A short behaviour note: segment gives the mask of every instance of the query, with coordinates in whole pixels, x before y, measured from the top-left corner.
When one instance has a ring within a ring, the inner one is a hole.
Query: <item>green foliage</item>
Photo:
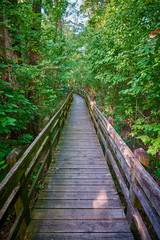
[[[24,147],[25,145],[30,143],[33,139],[33,136],[30,134],[25,133],[21,135],[18,137],[19,142],[23,144]]]
[[[0,94],[0,104],[1,108],[0,109],[0,133],[3,134],[10,134],[14,131],[21,131],[22,129],[26,129],[27,125],[30,121],[32,118],[33,120],[32,112],[36,110],[36,106],[32,105],[29,101],[30,100],[26,99],[19,88],[14,89],[7,87],[4,85]]]
[[[158,125],[154,123],[152,124],[144,124],[145,119],[139,119],[134,123],[136,124],[132,126],[133,132],[132,131],[132,136],[137,136],[137,139],[141,139],[143,142],[149,146],[147,152],[151,154],[152,155],[154,155],[160,151],[160,124],[158,124]]]
[[[155,177],[159,178],[160,180],[160,161],[158,161],[158,159],[156,157],[152,156],[150,158],[150,163],[149,170],[150,170],[154,173]]]
[[[120,136],[121,135],[123,134],[121,130],[123,126],[124,127],[126,124],[127,123],[123,123],[122,119],[119,118],[119,117],[115,117],[117,118],[114,118],[114,122],[115,122],[114,128]]]
[[[7,35],[8,42],[0,45],[0,68],[1,72],[0,101],[0,132],[3,137],[0,141],[1,159],[1,166],[5,166],[2,159],[11,151],[14,146],[23,148],[28,146],[36,135],[31,123],[35,123],[37,128],[44,116],[52,116],[66,95],[69,86],[75,85],[87,90],[106,116],[113,115],[116,123],[115,128],[120,133],[125,121],[132,127],[132,135],[143,142],[148,149],[148,153],[155,155],[160,151],[160,127],[159,123],[160,115],[159,101],[160,91],[159,71],[160,61],[160,38],[158,32],[154,38],[150,38],[151,32],[159,29],[159,1],[143,0],[102,1],[84,0],[81,6],[81,13],[76,9],[74,4],[70,6],[79,17],[82,13],[87,13],[89,20],[85,28],[79,23],[70,23],[65,19],[68,14],[69,4],[68,0],[54,1],[45,1],[42,6],[44,14],[34,11],[33,1],[19,1],[9,5],[3,0],[0,11],[4,17],[1,20],[5,29]],[[0,36],[2,44],[6,36]]]
[[[46,1],[43,2],[43,6],[44,13],[42,14],[35,9],[36,5],[36,1],[20,1],[7,4],[5,0],[0,7],[2,30],[4,25],[5,31],[1,31],[2,34],[7,34],[7,36],[0,35],[1,44],[0,49],[0,69],[1,73],[0,78],[1,83],[0,88],[0,132],[1,136],[0,143],[0,171],[6,167],[5,156],[9,154],[13,148],[18,147],[24,149],[33,141],[35,134],[33,123],[37,128],[45,116],[51,117],[67,95],[69,82],[67,78],[68,68],[68,42],[61,26],[67,10],[68,0],[61,1]]]
[[[155,155],[160,151],[160,128],[159,124],[160,116],[159,102],[160,92],[159,68],[160,64],[160,35],[158,32],[154,38],[150,38],[151,32],[159,29],[159,5],[158,0],[154,1],[118,1],[114,0],[106,3],[99,1],[94,4],[91,1],[85,0],[82,6],[84,12],[89,11],[89,22],[85,29],[84,34],[81,38],[85,47],[85,52],[80,56],[83,60],[83,65],[85,65],[87,70],[83,71],[83,67],[80,69],[83,74],[83,84],[86,89],[91,88],[95,90],[97,95],[96,100],[99,106],[105,106],[105,110],[103,110],[105,114],[114,114],[114,118],[119,119],[122,123],[124,118],[132,128],[132,136],[135,136],[142,141],[148,147],[148,153]],[[117,122],[115,126],[116,130],[120,132],[121,124]]]
[[[160,179],[160,169],[156,170],[154,172],[156,177]]]
[[[2,161],[0,161],[0,170],[2,170],[6,168],[7,166],[7,165],[4,160]]]

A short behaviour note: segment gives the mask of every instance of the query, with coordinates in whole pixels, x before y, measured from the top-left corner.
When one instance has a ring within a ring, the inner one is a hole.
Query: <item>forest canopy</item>
[[[160,23],[159,0],[111,0],[83,0],[80,5],[73,1],[65,0],[2,0],[0,4],[0,68],[1,72],[0,79],[0,132],[1,136],[0,143],[0,169],[6,168],[4,157],[15,147],[24,148],[28,146],[40,130],[40,124],[44,116],[51,117],[66,96],[70,86],[86,90],[106,117],[112,115],[116,123],[115,127],[118,132],[127,128],[129,132],[128,143],[134,139],[133,148],[138,144],[142,144],[153,157],[156,177],[160,177],[159,163],[160,151],[160,106],[159,102],[160,96]]]

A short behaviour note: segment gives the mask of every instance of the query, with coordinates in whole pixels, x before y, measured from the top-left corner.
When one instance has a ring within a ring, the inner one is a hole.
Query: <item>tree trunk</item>
[[[33,17],[33,25],[32,29],[33,33],[36,33],[35,36],[39,36],[33,39],[30,47],[30,58],[29,56],[30,65],[37,65],[40,57],[40,53],[36,50],[39,49],[39,43],[41,27],[41,8],[42,0],[33,0],[33,13],[36,14],[34,19]],[[39,103],[39,94],[38,94],[36,89],[36,85],[35,81],[34,81],[29,84],[29,86],[28,99],[35,105],[37,106]],[[35,137],[38,133],[39,119],[39,117],[37,113],[34,113],[34,122],[33,120],[30,124],[30,127]]]
[[[10,86],[14,86],[16,81],[15,77],[10,75],[10,71],[12,60],[13,59],[17,59],[19,55],[19,54],[17,51],[11,50],[13,38],[15,37],[17,33],[11,35],[8,29],[8,22],[11,22],[13,25],[15,20],[13,16],[12,17],[8,16],[7,11],[10,10],[14,11],[17,5],[17,1],[15,0],[10,0],[7,6],[5,1],[4,0],[1,4],[0,9],[0,57],[1,61],[7,65],[8,65],[4,70],[4,67],[2,72],[3,72],[2,76],[3,80],[10,82]]]

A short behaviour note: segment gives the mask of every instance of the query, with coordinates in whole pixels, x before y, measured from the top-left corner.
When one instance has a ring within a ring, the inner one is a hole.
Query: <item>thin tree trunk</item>
[[[15,9],[17,5],[17,0],[10,0],[7,6],[5,1],[2,1],[0,8],[0,56],[2,63],[5,63],[9,66],[4,70],[3,68],[3,74],[2,76],[3,80],[10,82],[11,87],[13,87],[18,84],[16,84],[16,80],[14,76],[11,76],[10,72],[11,66],[9,63],[10,62],[11,64],[13,59],[17,59],[20,55],[21,54],[17,51],[11,50],[12,44],[13,39],[16,34],[12,36],[7,28],[8,26],[8,22],[14,23],[15,19],[13,19],[13,16],[7,18],[7,13],[8,9],[11,10],[15,10]]]
[[[36,36],[40,34],[41,28],[41,18],[40,20],[41,14],[41,8],[42,0],[33,0],[33,11],[36,15],[37,14],[36,18],[33,18],[33,24],[32,31],[37,33],[39,34],[35,34]],[[30,65],[37,65],[40,57],[40,53],[36,50],[39,49],[39,41],[40,37],[36,37],[38,38],[34,38],[30,47],[30,56],[29,61],[30,59]],[[35,105],[37,106],[39,103],[39,94],[36,89],[36,85],[35,81],[34,81],[29,84],[29,86],[28,99]],[[38,133],[39,119],[39,117],[37,113],[34,113],[34,121],[31,122],[30,125],[32,131],[35,137]]]

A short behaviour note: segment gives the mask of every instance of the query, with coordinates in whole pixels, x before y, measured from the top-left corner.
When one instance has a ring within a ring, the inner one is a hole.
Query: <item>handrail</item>
[[[125,199],[127,203],[127,219],[130,225],[133,219],[137,228],[142,239],[146,240],[151,239],[149,235],[148,231],[143,221],[140,213],[135,205],[135,200],[138,199],[145,212],[149,219],[158,237],[160,238],[160,188],[154,180],[138,160],[129,148],[118,134],[114,129],[106,118],[94,104],[91,100],[86,92],[81,90],[77,92],[85,99],[87,105],[92,119],[96,130],[99,136],[100,141],[104,148],[105,154],[107,157],[109,164],[111,164],[113,168],[124,195]],[[125,175],[127,182],[124,178],[123,175]],[[118,160],[118,165],[115,160]]]
[[[20,238],[23,239],[25,233],[25,229],[29,223],[30,219],[30,215],[29,206],[31,200],[35,189],[38,182],[46,165],[48,170],[48,168],[52,159],[52,149],[54,144],[58,141],[60,133],[62,128],[72,101],[73,97],[72,91],[68,96],[64,103],[59,110],[52,118],[46,126],[22,155],[9,172],[5,178],[0,184],[0,225],[2,226],[7,218],[9,214],[10,210],[14,206],[17,216],[9,235],[7,239],[14,239],[19,231]],[[45,157],[36,175],[36,177],[32,184],[28,190],[28,182],[30,177],[37,166],[40,158],[45,153]]]

